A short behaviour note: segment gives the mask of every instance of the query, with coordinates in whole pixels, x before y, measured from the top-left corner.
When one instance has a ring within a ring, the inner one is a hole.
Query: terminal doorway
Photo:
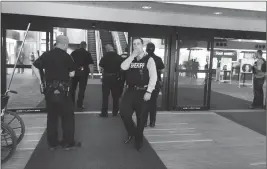
[[[181,38],[176,41],[175,78],[174,82],[175,84],[174,97],[174,105],[175,105],[174,109],[179,110],[196,110],[209,109],[210,87],[211,68],[212,62],[211,63],[212,57],[212,50],[211,41],[205,40],[195,40],[185,38]]]
[[[214,41],[213,73],[213,76],[211,88],[211,109],[215,110],[248,109],[252,102],[254,97],[253,88],[253,76],[252,68],[256,60],[257,60],[256,55],[257,50],[262,50],[263,54],[262,56],[266,61],[266,40],[241,39],[233,38],[223,38],[217,37]],[[266,79],[263,86],[264,96],[266,99]]]

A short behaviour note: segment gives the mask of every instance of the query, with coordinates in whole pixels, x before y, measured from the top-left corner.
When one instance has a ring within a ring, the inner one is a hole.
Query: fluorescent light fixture
[[[142,6],[143,9],[151,9],[151,7],[149,6]]]
[[[221,15],[223,13],[221,12],[214,12],[215,15]]]

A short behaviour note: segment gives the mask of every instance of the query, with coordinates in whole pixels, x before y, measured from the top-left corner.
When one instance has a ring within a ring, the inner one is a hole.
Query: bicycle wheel
[[[16,113],[10,111],[6,111],[4,114],[4,118],[2,120],[10,126],[14,131],[17,137],[17,144],[19,144],[23,138],[25,133],[25,126],[24,122],[20,116]]]
[[[15,133],[11,127],[8,124],[1,122],[1,162],[2,164],[9,160],[11,158],[15,151],[17,146],[17,138]],[[8,140],[9,139],[11,140]]]

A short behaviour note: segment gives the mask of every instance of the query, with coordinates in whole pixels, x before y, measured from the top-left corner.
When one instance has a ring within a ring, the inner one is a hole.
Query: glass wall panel
[[[21,68],[17,68],[15,69],[13,78],[11,82],[10,90],[14,90],[18,92],[18,94],[10,94],[10,98],[8,106],[9,109],[32,108],[45,108],[44,96],[40,92],[40,88],[39,81],[36,76],[33,72],[31,68],[29,68],[32,64],[42,53],[46,51],[46,32],[29,31],[23,47],[19,59],[18,54],[24,38],[26,31],[16,30],[6,30],[6,48],[7,60],[6,64],[12,66],[15,64],[18,57],[18,62],[17,63]],[[7,68],[6,82],[8,88],[11,78],[14,68]]]

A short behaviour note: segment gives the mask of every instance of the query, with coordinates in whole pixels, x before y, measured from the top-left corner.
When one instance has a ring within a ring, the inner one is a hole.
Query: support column
[[[168,81],[168,89],[167,91],[169,95],[168,94],[168,98],[167,102],[168,104],[166,108],[168,109],[166,110],[172,110],[176,107],[175,96],[176,98],[175,91],[175,76],[177,76],[176,73],[176,66],[177,48],[177,36],[175,31],[171,36],[170,41],[170,53],[168,61]]]
[[[2,49],[1,52],[2,50],[1,57],[1,94],[3,94],[6,90],[7,77],[6,60],[7,55],[6,40],[6,30],[7,29],[3,28],[1,30],[2,39],[1,37],[1,45]]]

